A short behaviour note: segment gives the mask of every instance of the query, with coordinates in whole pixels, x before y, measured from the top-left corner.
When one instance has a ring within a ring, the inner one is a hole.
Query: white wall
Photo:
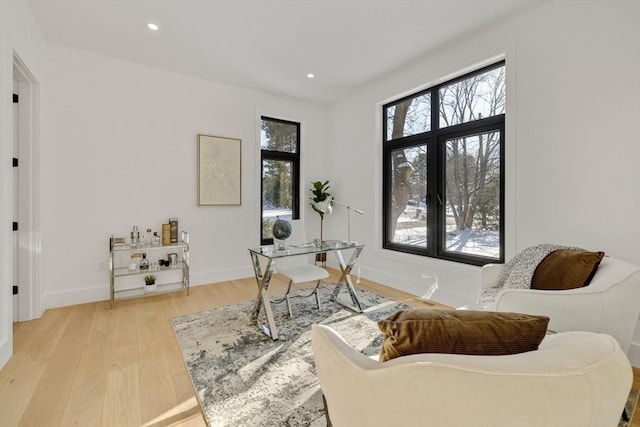
[[[303,183],[323,174],[326,116],[323,108],[104,57],[60,46],[50,46],[48,58],[50,84],[42,93],[42,222],[43,306],[52,307],[108,298],[108,271],[98,271],[99,261],[108,261],[108,235],[126,236],[133,225],[156,230],[170,217],[178,217],[180,228],[191,232],[191,284],[196,285],[252,275],[247,247],[259,245],[260,177],[258,127],[260,114],[302,122]],[[198,133],[242,139],[242,206],[196,207],[196,138]]]
[[[460,305],[473,303],[478,290],[479,269],[381,250],[381,104],[442,79],[489,58],[504,55],[507,66],[507,137],[506,158],[507,259],[526,247],[543,242],[570,244],[594,250],[604,250],[608,255],[639,264],[640,160],[640,79],[640,2],[551,2],[484,32],[425,56],[423,60],[374,83],[330,108],[329,150],[335,155],[327,166],[327,178],[333,180],[337,198],[344,198],[370,214],[352,224],[352,236],[368,245],[361,260],[361,270],[367,277],[422,296],[436,283],[438,288],[433,298],[447,304]],[[637,334],[631,353],[635,365],[640,366],[640,342]]]
[[[45,68],[44,57],[45,47],[42,35],[27,7],[23,2],[4,2],[0,3],[0,160],[0,220],[0,296],[0,368],[6,363],[12,353],[12,297],[8,291],[13,283],[12,273],[13,267],[13,235],[9,225],[13,219],[13,176],[11,164],[9,160],[13,155],[13,120],[12,116],[13,68],[13,56],[17,54],[37,80],[42,84]]]

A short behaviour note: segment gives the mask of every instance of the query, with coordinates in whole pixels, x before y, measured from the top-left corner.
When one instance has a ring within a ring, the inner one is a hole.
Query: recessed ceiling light
[[[159,29],[158,25],[157,25],[153,23],[148,23],[147,26],[150,30],[157,31]]]
[[[312,73],[308,73],[307,76],[307,78],[312,79],[316,76]]]

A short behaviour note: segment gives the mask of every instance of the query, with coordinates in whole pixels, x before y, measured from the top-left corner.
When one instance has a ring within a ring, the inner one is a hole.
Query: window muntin
[[[384,170],[383,175],[384,195],[383,248],[478,265],[504,260],[504,164],[505,64],[501,62],[383,106],[383,133],[385,141],[383,145]],[[414,100],[419,98],[421,104],[428,101],[430,107],[413,108]],[[415,121],[412,111],[428,116]],[[421,127],[407,123],[408,117],[415,123],[430,123]]]
[[[265,117],[261,117],[261,205],[261,244],[273,244],[272,229],[273,222],[278,218],[289,220],[299,218],[299,180],[300,158],[300,123]]]

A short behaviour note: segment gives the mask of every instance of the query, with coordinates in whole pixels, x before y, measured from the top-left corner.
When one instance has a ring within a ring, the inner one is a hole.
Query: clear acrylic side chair
[[[321,281],[329,276],[328,271],[322,268],[308,262],[308,254],[301,256],[294,256],[279,258],[276,262],[275,271],[288,278],[288,286],[284,297],[280,299],[272,300],[273,303],[280,303],[286,301],[287,306],[290,318],[293,318],[291,303],[291,298],[290,293],[294,284],[298,284],[315,281],[316,284],[311,293],[303,295],[297,295],[294,297],[310,297],[315,295],[318,308],[319,310],[321,306],[318,291]],[[290,221],[292,228],[291,236],[286,240],[286,245],[299,245],[307,243],[305,236],[304,224],[299,219]],[[276,246],[279,243],[275,242]]]

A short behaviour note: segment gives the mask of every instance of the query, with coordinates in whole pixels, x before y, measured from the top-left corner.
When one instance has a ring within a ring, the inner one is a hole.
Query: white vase
[[[145,285],[145,291],[146,293],[155,292],[157,289],[157,284],[152,284],[154,285]]]

